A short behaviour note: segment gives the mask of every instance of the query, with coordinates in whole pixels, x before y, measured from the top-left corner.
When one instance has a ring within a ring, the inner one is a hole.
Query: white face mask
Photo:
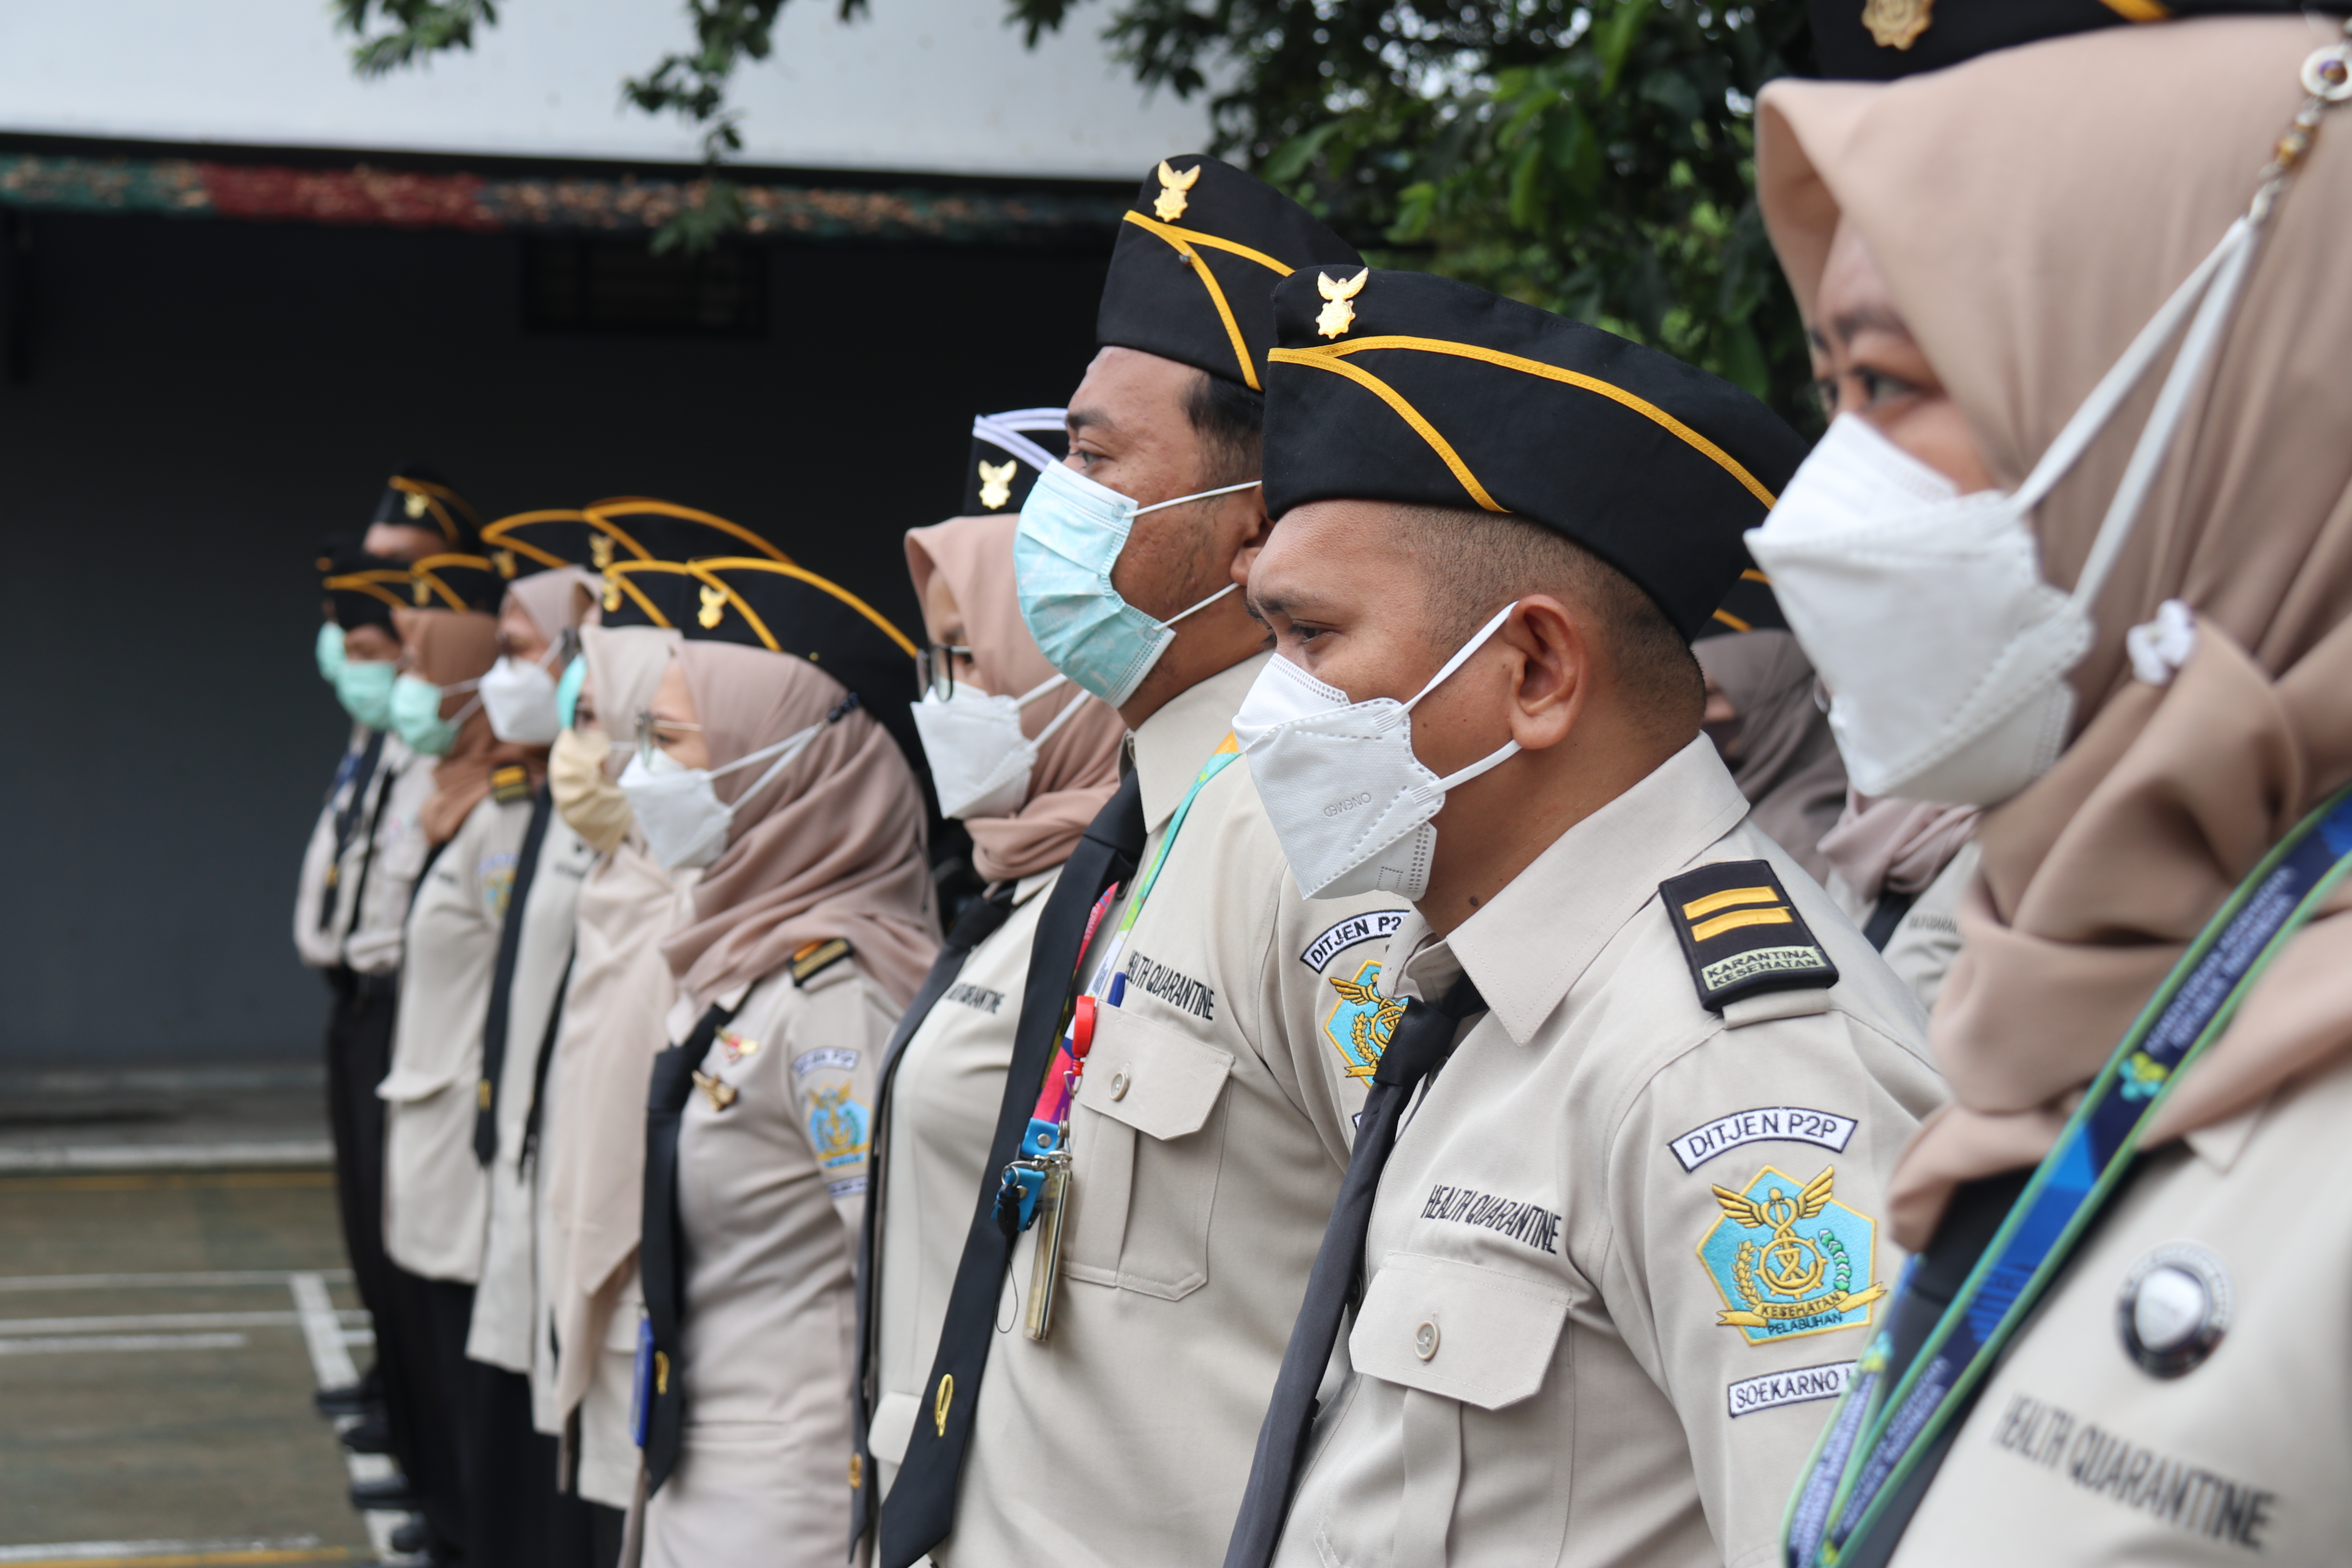
[[[503,655],[479,681],[479,696],[494,735],[503,742],[534,745],[551,743],[562,729],[556,679],[548,670],[562,652],[562,642],[556,643],[538,663],[520,663]]]
[[[735,812],[770,784],[827,726],[822,721],[718,769],[687,769],[659,748],[635,752],[617,782],[655,859],[667,870],[709,867],[725,848]],[[713,780],[772,756],[777,760],[732,805],[718,800]]]
[[[1043,744],[1089,700],[1078,694],[1032,740],[1024,736],[1019,714],[1030,704],[1069,681],[1058,674],[1016,700],[959,685],[944,701],[932,691],[911,706],[943,816],[956,819],[1008,816],[1025,804],[1034,765]]]
[[[1443,779],[1421,763],[1412,747],[1410,710],[1444,681],[1499,629],[1516,604],[1495,615],[1408,703],[1383,697],[1359,703],[1278,656],[1260,672],[1232,726],[1303,897],[1330,899],[1383,890],[1417,901],[1425,891],[1437,834],[1429,822],[1443,807],[1447,791],[1504,763],[1521,749],[1516,740]]]
[[[1841,415],[1791,480],[1763,526],[1745,537],[1832,700],[1829,719],[1853,786],[1860,793],[1990,807],[2016,794],[2051,767],[2065,743],[2075,695],[2063,678],[2093,645],[2091,610],[2168,449],[2191,389],[2225,327],[2253,253],[2254,229],[2242,218],[2151,321],[2074,416],[2017,491],[1967,494],[1854,416]],[[2126,398],[2193,309],[2196,312],[2071,595],[2043,580],[2031,515]]]

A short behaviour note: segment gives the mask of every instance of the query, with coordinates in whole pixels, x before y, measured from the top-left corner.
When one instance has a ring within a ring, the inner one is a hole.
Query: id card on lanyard
[[[1158,852],[1138,880],[1117,928],[1111,934],[1087,984],[1074,1001],[1069,1022],[1047,1071],[1021,1144],[1021,1157],[1005,1169],[1005,1181],[1023,1189],[1021,1228],[1038,1227],[1038,1239],[1024,1327],[1028,1337],[1042,1342],[1050,1332],[1063,1231],[1071,1183],[1069,1118],[1092,1045],[1100,1008],[1121,1005],[1128,978],[1120,967],[1129,936],[1153,889],[1194,802],[1203,787],[1240,755],[1236,740],[1230,732],[1203,765],[1171,817]],[[1097,901],[1080,946],[1081,961],[1119,890],[1115,884]]]
[[[1929,1335],[1890,1389],[1893,1336],[1884,1329],[1869,1343],[1807,1467],[1784,1519],[1782,1557],[1789,1568],[1832,1568],[1849,1548],[1865,1538],[1943,1434],[1964,1415],[1977,1388],[2134,1164],[2143,1131],[2183,1074],[2228,1026],[2269,964],[2352,869],[2352,789],[2346,789],[2305,818],[2250,874],[2189,946],[2126,1032]]]

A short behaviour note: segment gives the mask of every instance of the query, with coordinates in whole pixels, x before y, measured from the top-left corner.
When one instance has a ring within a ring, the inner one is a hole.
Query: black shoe
[[[430,1531],[422,1517],[412,1516],[394,1528],[389,1538],[389,1545],[393,1551],[405,1556],[412,1556],[428,1552],[431,1544]]]
[[[352,1481],[349,1489],[352,1506],[362,1511],[391,1511],[414,1512],[419,1505],[419,1500],[405,1478],[395,1475],[383,1478]]]
[[[380,1413],[383,1408],[380,1394],[371,1388],[365,1380],[357,1383],[317,1390],[314,1394],[314,1405],[320,1415],[331,1418],[347,1415],[368,1415]]]
[[[379,1414],[362,1417],[358,1423],[342,1430],[339,1435],[342,1446],[351,1452],[358,1454],[387,1455],[393,1452],[387,1421]]]

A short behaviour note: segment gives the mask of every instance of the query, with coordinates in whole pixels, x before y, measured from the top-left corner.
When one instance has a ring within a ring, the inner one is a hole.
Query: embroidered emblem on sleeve
[[[1721,1213],[1698,1244],[1697,1256],[1726,1305],[1717,1324],[1738,1329],[1749,1345],[1868,1325],[1872,1306],[1887,1289],[1869,1279],[1874,1253],[1875,1222],[1834,1199],[1832,1166],[1803,1184],[1768,1165],[1741,1189],[1713,1188]]]
[[[808,1124],[811,1139],[821,1166],[829,1170],[860,1162],[866,1157],[868,1142],[869,1115],[866,1107],[851,1098],[851,1087],[845,1083],[822,1087],[811,1097]]]
[[[1368,1080],[1377,1068],[1381,1055],[1405,1009],[1404,1000],[1383,998],[1373,988],[1381,969],[1378,961],[1367,961],[1359,966],[1353,980],[1332,975],[1328,981],[1340,1000],[1323,1024],[1323,1032],[1342,1056],[1348,1077]]]
[[[1730,1003],[1768,991],[1834,986],[1839,973],[1788,897],[1768,861],[1749,860],[1713,863],[1664,881],[1659,889],[1689,966],[1701,1005],[1718,1014]]]

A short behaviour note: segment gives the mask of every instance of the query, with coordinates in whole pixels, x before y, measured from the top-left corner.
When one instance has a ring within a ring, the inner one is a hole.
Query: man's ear
[[[1589,619],[1552,595],[1531,595],[1522,597],[1517,610],[1496,634],[1518,657],[1509,714],[1513,736],[1526,751],[1544,750],[1563,742],[1574,730],[1591,690],[1597,648]]]
[[[1275,522],[1268,515],[1264,501],[1264,489],[1262,485],[1236,493],[1226,499],[1242,504],[1244,526],[1247,529],[1233,558],[1231,574],[1233,581],[1245,589],[1254,563],[1270,537]]]

